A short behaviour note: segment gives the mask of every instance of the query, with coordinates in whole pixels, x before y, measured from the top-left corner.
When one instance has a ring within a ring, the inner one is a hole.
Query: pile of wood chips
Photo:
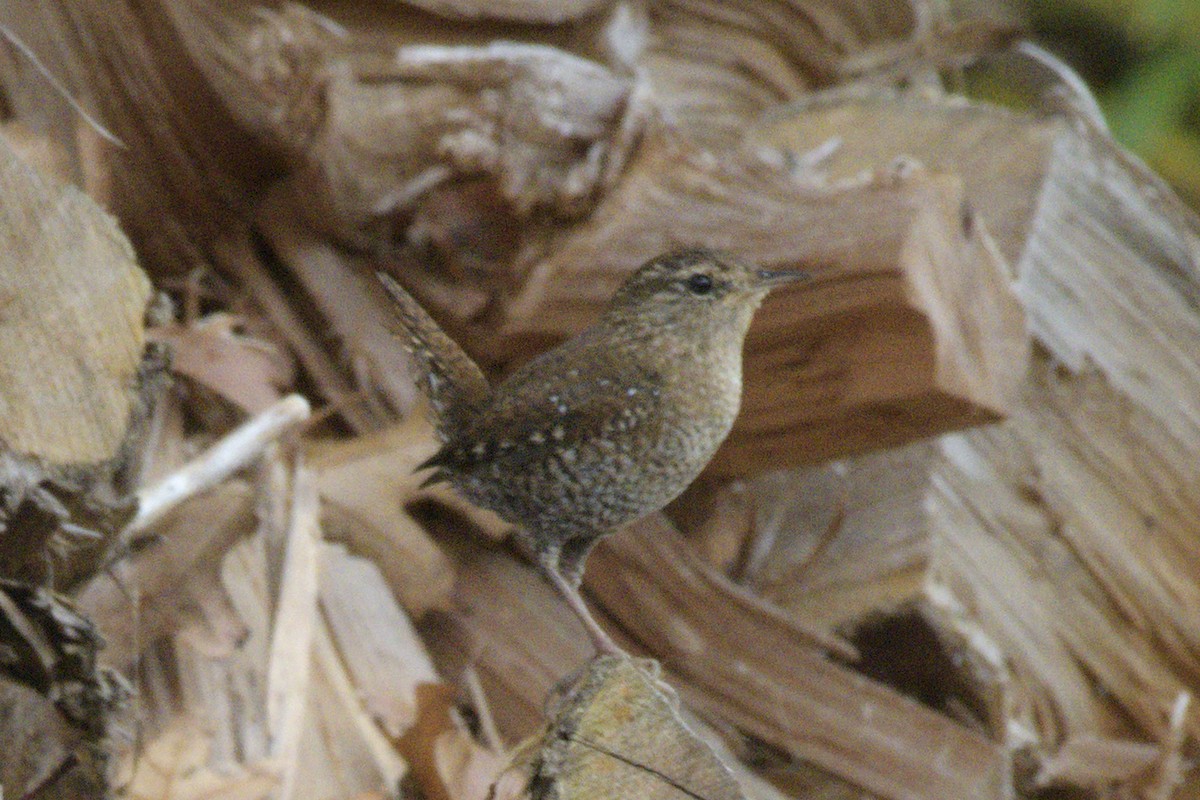
[[[1200,220],[1137,161],[1114,145],[1080,79],[979,2],[849,0],[429,0],[242,4],[233,0],[93,0],[35,4],[2,2],[4,112],[0,151],[0,784],[5,797],[254,798],[884,798],[894,800],[1199,796],[1200,520]],[[532,565],[509,545],[509,526],[412,473],[436,445],[374,273],[395,275],[495,378],[589,323],[628,272],[676,244],[714,245],[770,268],[803,268],[815,277],[771,296],[750,331],[742,417],[708,471],[675,504],[606,540],[589,560],[584,594],[619,644],[646,661],[594,660],[579,625]],[[1000,77],[1025,110],[1005,109],[961,94],[979,76]]]

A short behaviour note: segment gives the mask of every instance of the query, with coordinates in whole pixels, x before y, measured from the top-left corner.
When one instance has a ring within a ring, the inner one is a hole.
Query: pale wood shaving
[[[381,786],[396,786],[408,770],[408,765],[395,748],[393,742],[381,729],[376,719],[362,706],[358,689],[336,647],[328,624],[322,624],[318,631],[316,654],[319,668],[318,678],[322,685],[327,686],[344,713],[349,716],[354,731],[367,752],[374,773],[379,775]]]
[[[437,674],[411,622],[397,604],[379,569],[370,561],[347,554],[343,548],[326,544],[322,551],[322,577],[321,604],[325,619],[349,676],[366,711],[390,738],[399,738],[417,719],[416,689],[419,685],[437,683]]]
[[[299,774],[296,768],[310,688],[314,631],[318,623],[318,604],[321,530],[319,520],[319,501],[313,472],[298,462],[291,476],[292,505],[282,564],[282,576],[267,664],[266,711],[271,740],[270,756],[282,764],[280,797],[290,800],[303,791],[298,782]]]
[[[230,771],[214,771],[208,764],[210,736],[194,719],[178,717],[172,726],[149,742],[139,756],[125,789],[125,795],[133,800],[202,800],[219,797],[223,800],[258,800],[270,797],[278,785],[278,778],[269,764],[259,764]]]

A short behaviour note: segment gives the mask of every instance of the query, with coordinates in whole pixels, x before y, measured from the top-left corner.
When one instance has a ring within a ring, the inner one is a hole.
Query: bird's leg
[[[623,652],[599,625],[587,607],[578,589],[582,576],[585,559],[598,537],[578,537],[568,539],[559,546],[543,551],[541,565],[551,584],[557,589],[571,609],[577,616],[591,638],[598,652],[605,654],[619,654]]]
[[[602,654],[622,654],[623,652],[600,626],[587,607],[577,587],[568,581],[562,574],[556,566],[544,565],[544,571],[551,584],[555,587],[582,624],[591,638],[597,651]]]

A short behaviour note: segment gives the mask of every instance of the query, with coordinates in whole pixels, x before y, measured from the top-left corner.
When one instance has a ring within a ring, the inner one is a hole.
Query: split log
[[[809,147],[836,128],[847,133],[827,168],[836,172],[907,154],[935,169],[961,169],[972,204],[1000,234],[999,246],[1011,259],[1036,343],[1033,360],[1007,422],[942,438],[939,443],[848,460],[839,471],[798,473],[784,493],[808,499],[780,513],[793,535],[779,538],[760,559],[756,586],[783,605],[814,612],[844,631],[915,602],[956,653],[968,682],[1003,699],[989,725],[1021,733],[1011,746],[1033,757],[1017,777],[1022,785],[1100,785],[1113,780],[1145,792],[1168,792],[1181,778],[1177,766],[1181,738],[1196,736],[1196,717],[1186,712],[1200,672],[1200,639],[1192,617],[1178,612],[1197,603],[1195,529],[1194,454],[1200,447],[1200,372],[1190,354],[1200,337],[1200,221],[1142,166],[1118,150],[1085,116],[1025,117],[1005,111],[900,97],[828,98],[793,119],[792,146]],[[899,561],[872,546],[872,530],[904,531],[910,556]],[[821,520],[846,515],[838,541],[817,550]],[[897,132],[886,142],[856,132],[882,125]],[[843,587],[866,581],[868,601]],[[902,478],[897,467],[905,460],[920,467]],[[1112,751],[1089,765],[1081,752]]]
[[[56,184],[24,163],[4,138],[0,136],[0,186],[5,201],[0,207],[0,296],[4,297],[4,313],[0,315],[0,492],[4,507],[0,514],[0,561],[5,576],[38,581],[52,571],[58,586],[70,586],[89,575],[135,507],[131,494],[138,464],[140,441],[162,382],[163,354],[158,348],[147,351],[144,321],[151,288],[129,245],[112,218],[74,187]]]
[[[587,585],[608,613],[621,621],[635,638],[659,658],[697,711],[782,750],[876,796],[886,798],[997,798],[1005,795],[1009,769],[1007,753],[994,742],[890,689],[831,661],[804,640],[804,630],[769,606],[749,602],[735,588],[705,575],[683,541],[659,518],[651,518],[622,535],[604,542],[591,561]]]
[[[503,329],[511,335],[553,340],[568,336],[596,317],[619,282],[644,260],[678,242],[707,242],[771,268],[810,269],[814,279],[775,292],[756,315],[747,343],[743,409],[731,435],[709,469],[713,475],[744,475],[886,447],[1002,417],[1024,370],[1027,338],[1007,266],[999,257],[982,221],[965,206],[959,179],[881,164],[864,179],[853,183],[804,182],[760,160],[729,151],[720,160],[682,143],[659,140],[643,144],[643,155],[587,222],[574,228],[551,257],[538,265]]]

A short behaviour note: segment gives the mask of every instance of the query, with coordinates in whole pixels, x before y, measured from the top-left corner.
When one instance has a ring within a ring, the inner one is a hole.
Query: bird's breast
[[[549,536],[600,535],[664,505],[685,489],[706,465],[727,434],[737,414],[741,391],[741,347],[721,352],[675,346],[669,342],[658,348],[641,347],[621,353],[611,349],[576,368],[574,378],[500,409],[519,424],[502,426],[508,432],[501,441],[463,441],[458,455],[446,458],[447,476],[472,500],[496,511],[509,520]]]
[[[681,469],[689,472],[688,483],[705,466],[730,430],[739,410],[742,387],[740,353],[735,358],[711,360],[701,370],[680,372],[664,387],[664,414],[661,449],[663,458],[677,460]]]

